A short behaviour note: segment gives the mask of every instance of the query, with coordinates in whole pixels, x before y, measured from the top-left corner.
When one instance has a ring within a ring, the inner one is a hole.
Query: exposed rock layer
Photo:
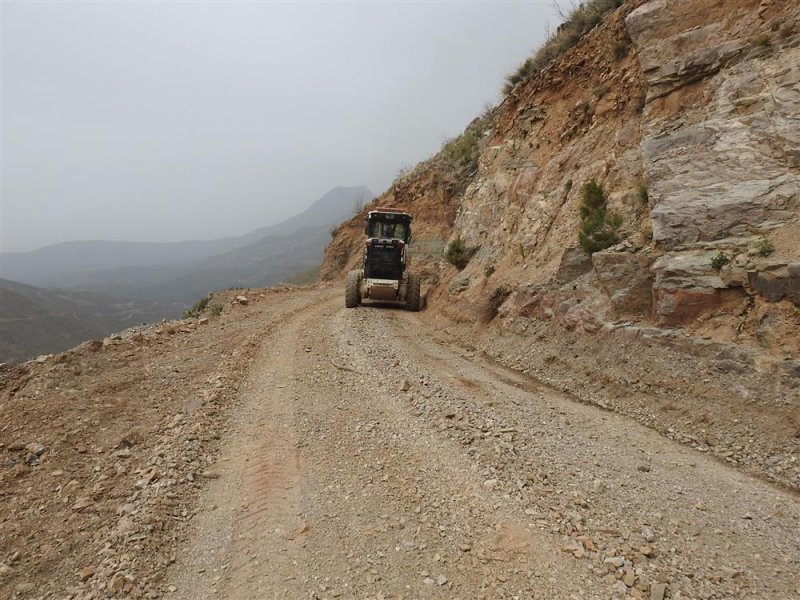
[[[800,355],[798,297],[800,178],[800,6],[790,2],[653,0],[626,3],[553,64],[514,89],[492,115],[494,126],[484,135],[477,169],[456,170],[440,156],[420,165],[410,175],[400,179],[377,202],[414,212],[418,229],[416,267],[428,277],[430,304],[461,320],[477,319],[493,290],[511,286],[514,291],[499,311],[502,326],[513,329],[526,319],[553,319],[570,328],[591,333],[622,318],[646,327],[680,327],[704,340],[755,347],[778,361]],[[576,249],[581,185],[594,177],[609,193],[609,208],[621,215],[623,243],[593,256],[591,262]],[[358,264],[361,246],[358,220],[343,226],[328,251],[322,277],[331,278]],[[468,266],[458,274],[435,252],[456,236],[478,250]],[[711,265],[720,252],[728,264]],[[765,323],[771,323],[771,335],[763,334]]]

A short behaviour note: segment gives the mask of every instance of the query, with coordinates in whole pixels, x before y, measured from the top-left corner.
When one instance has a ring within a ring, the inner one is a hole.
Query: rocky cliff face
[[[521,331],[533,320],[549,320],[579,331],[644,338],[686,351],[736,356],[750,363],[800,371],[800,241],[800,6],[793,2],[745,0],[653,0],[626,3],[553,64],[513,89],[493,114],[484,116],[478,165],[453,164],[442,152],[396,183],[377,201],[379,205],[400,206],[416,215],[416,268],[427,276],[430,306],[459,319],[486,319],[487,313],[506,329]],[[609,207],[623,218],[621,243],[589,257],[577,247],[580,185],[594,178],[609,191]],[[359,217],[341,227],[327,252],[322,278],[335,278],[358,263],[361,249],[361,221]],[[461,272],[442,261],[441,250],[455,236],[478,250]],[[722,252],[730,262],[713,269],[712,258]]]

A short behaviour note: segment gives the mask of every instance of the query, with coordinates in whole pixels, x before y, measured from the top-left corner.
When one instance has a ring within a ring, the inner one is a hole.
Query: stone
[[[497,485],[498,481],[497,479],[491,478],[493,479],[488,479],[484,481],[482,485],[483,485],[484,489],[491,490]]]
[[[89,352],[96,352],[103,348],[103,340],[90,340],[85,342],[78,346],[78,350],[85,350]]]
[[[126,516],[123,516],[118,520],[117,525],[117,530],[121,533],[126,533],[132,531],[135,527],[135,525],[131,519]]]
[[[463,292],[469,287],[470,283],[470,279],[467,275],[463,274],[458,274],[452,279],[447,288],[448,294],[452,296],[461,294]]]
[[[237,295],[234,300],[237,304],[245,306],[249,304],[249,300],[246,296],[242,295]]]
[[[89,579],[95,575],[96,570],[95,566],[91,565],[79,570],[78,577],[81,582],[85,582]]]
[[[615,311],[619,316],[630,315],[650,315],[652,304],[652,285],[654,277],[650,270],[655,258],[646,254],[639,254],[628,252],[603,251],[594,253],[590,259],[601,285],[608,296]]]
[[[664,600],[666,593],[667,587],[667,583],[655,583],[651,586],[650,593],[650,600]]]
[[[667,253],[661,258],[670,261],[702,250],[711,254],[721,250],[734,254],[745,254],[756,236],[767,235],[795,219],[800,205],[800,175],[796,168],[800,161],[800,147],[796,121],[789,116],[800,113],[800,98],[796,92],[800,84],[800,48],[792,47],[780,52],[747,52],[748,40],[717,18],[705,18],[684,29],[674,10],[676,3],[660,0],[643,3],[626,17],[626,26],[637,53],[647,85],[647,101],[655,107],[651,119],[646,105],[640,146],[648,190],[653,241]],[[684,304],[700,305],[694,314],[701,314],[703,306],[719,305],[723,288],[707,285],[707,277],[689,274],[682,285],[675,285],[654,295],[657,316],[664,313],[657,305],[665,300],[679,310]],[[772,282],[763,282],[768,294],[781,295]],[[727,277],[727,283],[741,285],[741,276]],[[661,324],[681,324],[677,318]],[[685,319],[694,318],[686,311]]]
[[[72,510],[77,511],[81,511],[89,507],[93,506],[94,503],[87,497],[82,497],[75,502],[72,507]]]
[[[400,390],[405,392],[406,391],[410,390],[411,386],[411,385],[407,378],[406,380],[405,377],[402,381],[400,386]]]
[[[587,333],[595,333],[601,328],[601,324],[598,320],[596,316],[590,308],[582,304],[575,304],[566,311],[562,318],[565,325],[568,330],[581,330]]]
[[[739,288],[728,288],[720,276],[711,266],[711,259],[717,253],[702,251],[666,254],[655,261],[652,268],[655,276],[653,284],[653,313],[659,325],[670,326],[683,324],[694,321],[697,317],[744,298],[746,294]]]
[[[198,325],[207,325],[209,322],[209,318],[207,317],[203,317],[198,320]]]
[[[446,576],[442,575],[438,575],[435,580],[436,585],[441,586],[445,585],[446,584],[448,580]]]
[[[40,456],[48,450],[48,447],[38,442],[34,442],[26,445],[25,448],[28,452],[38,457]]]
[[[634,571],[631,567],[624,567],[623,572],[622,581],[628,588],[633,587],[636,579]]]
[[[568,247],[563,251],[560,263],[554,279],[561,284],[568,283],[588,272],[592,269],[592,258],[588,255],[580,248],[575,246]]]
[[[125,578],[121,573],[117,573],[113,575],[109,584],[109,589],[113,592],[118,592],[122,590],[125,584]]]
[[[775,263],[757,270],[752,270],[747,272],[749,288],[771,302],[777,302],[786,298],[800,307],[800,274],[797,273],[796,264],[790,265],[794,268],[790,269],[787,263]]]

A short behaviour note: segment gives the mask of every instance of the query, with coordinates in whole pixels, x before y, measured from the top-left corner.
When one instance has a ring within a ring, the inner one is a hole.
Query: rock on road
[[[345,310],[339,290],[323,290],[307,309],[288,314],[279,327],[266,334],[231,415],[215,478],[203,491],[197,516],[166,577],[174,598],[691,598],[800,598],[800,503],[796,495],[698,453],[624,417],[576,402],[530,378],[498,366],[480,355],[440,340],[422,315],[377,306]]]

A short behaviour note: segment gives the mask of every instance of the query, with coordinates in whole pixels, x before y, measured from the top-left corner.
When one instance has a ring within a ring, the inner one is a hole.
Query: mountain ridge
[[[213,256],[220,255],[257,242],[270,235],[285,235],[304,225],[304,219],[315,225],[326,227],[344,220],[352,211],[354,202],[359,200],[365,203],[375,196],[364,186],[338,186],[331,189],[300,213],[274,224],[256,229],[246,234],[208,240],[188,240],[176,242],[149,242],[97,240],[81,240],[62,242],[28,252],[0,254],[0,261],[4,277],[39,287],[70,287],[70,278],[79,273],[105,271],[123,267],[138,267],[150,265],[175,265],[194,262]]]

